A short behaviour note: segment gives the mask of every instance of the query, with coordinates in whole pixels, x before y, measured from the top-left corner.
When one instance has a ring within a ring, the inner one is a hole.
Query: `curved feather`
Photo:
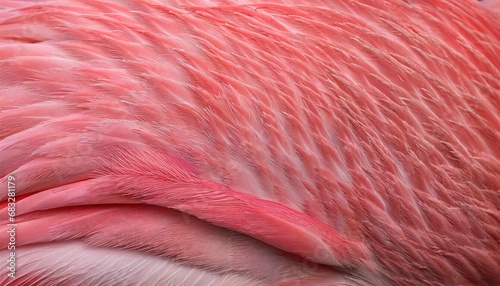
[[[179,271],[197,271],[194,280],[173,283],[182,275],[150,283],[195,285],[197,278],[218,283],[293,284],[381,285],[492,284],[500,278],[500,166],[498,142],[500,138],[500,28],[494,14],[475,1],[282,1],[165,1],[143,0],[121,1],[6,1],[0,3],[0,166],[1,184],[6,186],[8,175],[16,176],[18,251],[31,261],[44,261],[43,266],[19,261],[19,283],[82,283],[102,285],[126,280],[110,267],[101,267],[92,277],[70,269],[85,269],[91,256],[103,257],[109,254],[118,265],[133,256],[141,265],[138,277],[123,283],[138,284],[146,278],[149,265],[175,264]],[[8,240],[7,193],[2,193],[0,245],[5,250]],[[76,266],[67,258],[50,262],[50,258],[74,245],[85,252]],[[36,248],[51,250],[56,254],[36,253]],[[118,254],[126,248],[131,254]]]

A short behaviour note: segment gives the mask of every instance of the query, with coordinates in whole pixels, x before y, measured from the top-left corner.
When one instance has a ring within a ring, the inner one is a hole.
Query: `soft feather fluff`
[[[297,1],[166,1],[144,0],[114,1],[5,1],[0,3],[0,184],[5,187],[8,174],[16,176],[18,279],[10,281],[2,267],[1,285],[223,285],[387,285],[492,284],[500,278],[500,149],[498,145],[500,138],[500,28],[496,16],[475,1]],[[4,257],[7,239],[6,192],[2,192],[0,243]]]

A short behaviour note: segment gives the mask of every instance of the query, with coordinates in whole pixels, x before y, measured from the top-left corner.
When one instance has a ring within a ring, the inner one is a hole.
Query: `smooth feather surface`
[[[65,242],[60,243],[23,247],[17,253],[20,268],[26,269],[25,273],[18,276],[16,280],[4,281],[2,285],[201,285],[259,285],[260,282],[236,273],[217,273],[197,268],[186,266],[180,263],[173,262],[169,259],[143,253],[107,248],[100,248],[92,247],[80,242]],[[7,251],[2,251],[2,256],[8,255]]]

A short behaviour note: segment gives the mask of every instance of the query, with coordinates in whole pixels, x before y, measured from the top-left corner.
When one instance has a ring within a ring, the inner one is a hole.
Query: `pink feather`
[[[8,277],[12,222],[7,190],[0,193],[0,256],[4,262],[0,275],[0,285],[495,285],[500,279],[500,32],[497,1],[385,0],[333,1],[305,0],[226,0],[30,1],[4,0],[0,2],[0,186],[15,182],[16,278]]]

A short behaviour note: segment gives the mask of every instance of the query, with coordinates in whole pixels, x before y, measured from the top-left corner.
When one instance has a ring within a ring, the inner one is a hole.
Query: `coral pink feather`
[[[498,1],[392,0],[327,1],[313,0],[131,0],[123,1],[1,0],[0,5],[0,178],[0,229],[1,285],[494,285],[500,281],[500,15]]]

